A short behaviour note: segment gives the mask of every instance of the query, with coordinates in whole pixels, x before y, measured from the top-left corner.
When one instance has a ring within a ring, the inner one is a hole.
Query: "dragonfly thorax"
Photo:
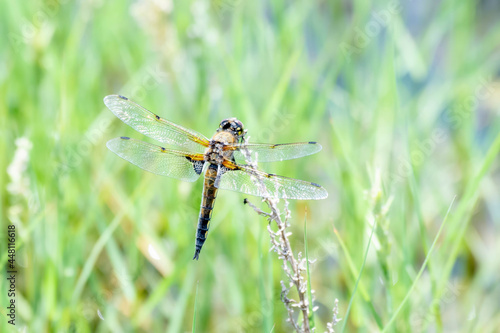
[[[222,164],[224,160],[223,149],[222,151],[223,144],[217,142],[215,143],[210,145],[206,152],[205,153],[204,157],[204,161],[213,164]]]
[[[222,164],[225,159],[230,160],[232,159],[233,151],[231,150],[224,150],[224,147],[231,144],[236,143],[238,139],[231,133],[226,131],[217,132],[209,142],[209,146],[206,151],[204,155],[204,161],[214,164]]]

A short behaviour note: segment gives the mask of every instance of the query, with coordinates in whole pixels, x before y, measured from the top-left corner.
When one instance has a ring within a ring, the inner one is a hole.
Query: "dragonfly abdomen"
[[[211,164],[207,170],[205,175],[203,192],[201,204],[198,224],[196,234],[196,248],[193,260],[195,259],[198,260],[201,249],[207,237],[209,226],[214,205],[217,195],[218,189],[214,186],[217,175],[217,165]]]

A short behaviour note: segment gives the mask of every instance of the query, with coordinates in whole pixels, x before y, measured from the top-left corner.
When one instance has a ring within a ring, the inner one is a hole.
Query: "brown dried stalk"
[[[271,211],[270,213],[264,212],[246,199],[244,202],[254,209],[260,215],[266,216],[269,222],[268,229],[272,246],[271,250],[275,251],[283,262],[282,267],[289,280],[289,287],[294,287],[297,291],[299,298],[298,302],[287,297],[289,290],[283,281],[281,281],[282,288],[281,299],[287,309],[289,317],[288,319],[297,332],[311,332],[309,318],[310,313],[309,308],[309,301],[307,295],[307,281],[304,277],[306,269],[306,259],[301,257],[301,253],[295,258],[288,238],[292,233],[285,230],[289,225],[288,221],[291,216],[288,206],[288,201],[284,198],[285,206],[285,216],[283,221],[277,204],[279,200],[271,198],[263,198],[263,202],[267,204]],[[293,317],[294,307],[300,308],[303,318],[303,323],[301,328]],[[275,221],[278,231],[271,230],[271,221]]]
[[[272,245],[271,249],[278,254],[278,258],[284,261],[282,266],[289,280],[289,288],[285,285],[284,280],[280,281],[282,286],[281,299],[285,306],[288,312],[288,320],[297,332],[310,332],[315,330],[310,328],[310,319],[309,300],[307,296],[307,281],[304,277],[306,272],[307,263],[305,258],[301,258],[301,253],[300,251],[295,259],[288,237],[293,233],[286,231],[291,214],[288,208],[289,202],[284,198],[284,207],[285,215],[283,220],[277,204],[280,200],[271,198],[263,198],[262,201],[266,203],[270,209],[270,213],[264,212],[253,204],[247,198],[243,202],[249,206],[260,215],[264,216],[268,219],[269,223],[267,228],[270,235],[270,240]],[[338,316],[338,300],[335,299],[332,321],[328,322],[326,326],[328,333],[334,333],[334,326],[341,320]],[[302,313],[303,319],[302,327],[294,320],[293,316],[295,307],[299,307]],[[299,302],[289,298],[287,296],[291,287],[295,287],[299,297]],[[278,230],[273,232],[271,225],[272,220],[276,223]],[[315,290],[311,290],[312,295]],[[311,309],[314,312],[316,308]]]
[[[292,233],[285,230],[289,225],[289,221],[291,217],[291,213],[288,207],[290,203],[284,198],[284,220],[278,206],[279,199],[273,198],[267,191],[260,176],[256,172],[255,177],[255,184],[260,187],[264,196],[262,201],[266,203],[270,210],[270,213],[264,212],[245,198],[244,203],[247,204],[259,214],[266,217],[269,223],[267,228],[270,235],[270,240],[272,245],[271,250],[277,253],[280,260],[283,260],[282,267],[288,278],[288,288],[284,281],[280,281],[282,286],[281,299],[285,306],[289,316],[288,320],[297,332],[301,332],[308,333],[314,330],[314,326],[311,330],[309,300],[307,294],[307,281],[304,277],[307,269],[307,259],[302,257],[301,252],[295,257],[288,238]],[[333,321],[327,324],[328,332],[334,332],[333,328],[340,319],[337,319],[338,309],[337,305],[339,301],[335,300],[336,304],[333,310]],[[257,169],[256,163],[251,160],[251,155],[249,151],[242,149],[249,167],[253,169]],[[300,326],[294,319],[294,308],[298,307],[302,313],[303,322]],[[294,300],[287,297],[290,289],[293,287],[297,290],[299,301]],[[273,231],[271,224],[272,220],[276,223],[277,231]],[[311,289],[311,295],[315,292]],[[314,313],[315,308],[311,309]]]

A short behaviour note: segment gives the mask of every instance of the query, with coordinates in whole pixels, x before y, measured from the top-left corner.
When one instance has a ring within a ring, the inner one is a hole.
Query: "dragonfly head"
[[[229,132],[234,135],[237,139],[241,139],[245,134],[247,130],[244,130],[243,124],[238,119],[234,118],[227,118],[229,119],[224,119],[220,124],[219,129],[216,131],[219,132],[224,131]]]

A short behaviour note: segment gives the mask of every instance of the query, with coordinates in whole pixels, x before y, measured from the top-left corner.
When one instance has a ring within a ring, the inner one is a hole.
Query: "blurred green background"
[[[339,299],[339,332],[497,332],[500,325],[500,165],[498,157],[500,146],[500,4],[496,1],[261,1],[182,1],[162,0],[110,1],[1,1],[0,6],[0,176],[1,262],[7,264],[6,230],[9,223],[17,226],[17,330],[26,327],[28,332],[178,332],[188,331],[205,332],[290,332],[281,298],[280,280],[285,279],[280,262],[270,248],[266,220],[242,203],[246,195],[220,191],[215,207],[210,234],[198,262],[191,260],[203,181],[192,184],[152,175],[120,159],[104,146],[107,140],[124,135],[147,140],[112,115],[103,105],[103,96],[120,93],[167,119],[211,137],[222,118],[235,116],[247,127],[251,142],[319,141],[324,148],[320,153],[296,160],[260,166],[266,171],[320,183],[330,192],[326,201],[292,201],[291,240],[295,252],[304,252],[304,224],[307,219],[307,237],[314,294],[316,332],[323,332],[331,318],[335,298]],[[0,332],[14,331],[6,321],[7,285],[1,278]]]

